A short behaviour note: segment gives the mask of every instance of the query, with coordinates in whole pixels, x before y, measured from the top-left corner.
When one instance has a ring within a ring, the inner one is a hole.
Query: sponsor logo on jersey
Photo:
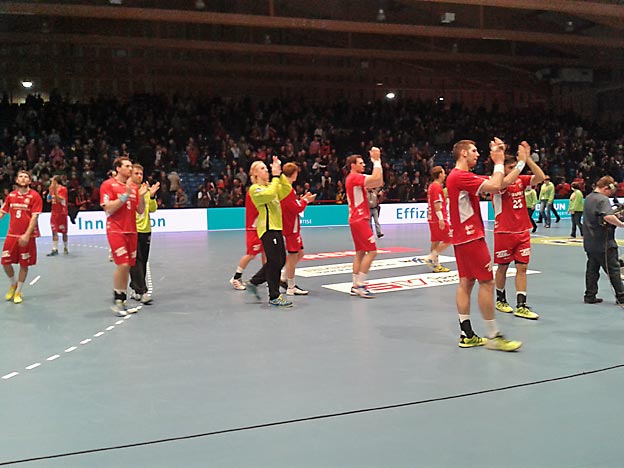
[[[521,249],[519,252],[521,256],[526,256],[526,257],[530,256],[531,250],[530,248],[523,248],[525,249]]]
[[[495,254],[497,258],[502,258],[506,257],[510,255],[508,250],[499,250],[501,251],[496,251]]]

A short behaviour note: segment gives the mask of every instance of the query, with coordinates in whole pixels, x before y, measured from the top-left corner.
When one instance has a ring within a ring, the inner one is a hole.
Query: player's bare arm
[[[541,168],[530,156],[531,150],[531,146],[524,140],[519,147],[519,153],[522,146],[523,151],[526,155],[526,163],[528,167],[531,171],[533,175],[531,181],[531,185],[534,186],[544,181],[545,179],[545,175]]]
[[[381,158],[380,149],[376,147],[372,147],[369,152],[371,159],[373,163],[373,169],[371,175],[365,176],[365,186],[368,190],[368,188],[375,188],[383,186],[383,171],[381,163]]]
[[[490,143],[490,157],[495,165],[493,175],[481,186],[480,193],[497,193],[502,190],[504,177],[504,157],[505,143],[496,136]]]

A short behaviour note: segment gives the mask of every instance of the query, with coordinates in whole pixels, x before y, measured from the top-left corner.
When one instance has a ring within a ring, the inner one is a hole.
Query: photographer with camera
[[[583,301],[587,304],[601,303],[603,299],[597,297],[600,266],[607,273],[616,296],[616,303],[624,307],[624,286],[620,277],[620,266],[618,258],[618,248],[615,238],[615,227],[624,227],[624,223],[618,218],[619,210],[612,208],[609,198],[615,194],[617,188],[614,179],[610,176],[603,176],[596,184],[596,189],[586,197],[583,213],[583,223],[584,247],[587,257],[587,263],[585,276],[586,288]]]

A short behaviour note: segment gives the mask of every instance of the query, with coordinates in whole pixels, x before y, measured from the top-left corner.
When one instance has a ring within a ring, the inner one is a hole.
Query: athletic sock
[[[475,335],[473,330],[472,329],[470,319],[470,315],[465,315],[459,314],[459,319],[461,335],[462,337],[471,338]]]
[[[21,293],[21,292],[24,282],[19,282],[18,280],[16,288],[16,294]]]
[[[505,289],[499,290],[498,288],[496,289],[497,301],[506,302],[507,302],[506,297],[506,293]]]
[[[58,250],[58,239],[57,241],[53,241],[53,250]]]
[[[491,320],[484,320],[485,330],[486,328],[486,334],[487,338],[493,338],[500,334],[495,318]]]
[[[295,278],[293,277],[294,278],[289,278],[287,279],[287,283],[288,289],[294,289],[295,285]]]
[[[518,291],[517,294],[517,307],[524,306],[526,303],[526,292],[524,291]]]

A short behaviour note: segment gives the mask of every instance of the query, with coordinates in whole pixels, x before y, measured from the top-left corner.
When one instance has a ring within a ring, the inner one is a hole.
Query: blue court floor
[[[351,281],[349,228],[308,228],[303,233],[306,250],[314,259],[302,261],[298,284],[312,292],[306,297],[295,297],[295,308],[280,311],[256,300],[245,291],[234,291],[228,282],[244,249],[244,231],[154,235],[150,265],[154,302],[126,320],[114,317],[110,310],[113,265],[108,260],[106,237],[71,238],[69,256],[45,257],[51,246],[50,239],[39,239],[39,264],[31,270],[21,306],[3,302],[0,314],[0,394],[1,408],[0,466],[51,467],[455,467],[459,466],[603,468],[622,466],[624,408],[619,397],[624,386],[624,310],[617,307],[605,276],[600,282],[602,305],[583,305],[585,257],[581,245],[567,242],[570,225],[566,220],[534,235],[527,302],[542,316],[536,323],[497,312],[500,329],[508,336],[525,342],[519,353],[457,348],[458,331],[453,274],[438,276],[410,258],[425,254],[429,247],[427,226],[385,226],[378,266],[368,277],[379,292],[373,301],[350,296],[342,290]],[[485,332],[473,293],[473,325],[477,334]],[[243,276],[248,279],[261,264],[254,259]],[[512,277],[506,287],[510,303],[516,295]],[[452,248],[446,252],[451,270],[456,270]]]

